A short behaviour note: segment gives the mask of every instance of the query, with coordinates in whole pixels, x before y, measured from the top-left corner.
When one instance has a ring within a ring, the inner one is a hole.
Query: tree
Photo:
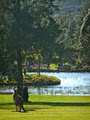
[[[58,21],[60,28],[61,29],[59,38],[57,40],[56,52],[59,57],[60,64],[62,64],[66,62],[68,62],[75,65],[75,63],[76,61],[75,62],[77,55],[77,51],[79,47],[77,46],[79,46],[78,42],[79,44],[78,37],[79,33],[78,32],[79,30],[78,25],[79,23],[77,21],[77,16],[74,15],[74,16],[71,14],[67,12],[63,12],[61,15],[56,18],[57,19],[58,17]]]
[[[27,51],[31,51],[32,52],[33,50],[38,52],[42,50],[43,47],[47,40],[47,39],[43,37],[45,36],[46,38],[47,34],[50,39],[49,40],[53,38],[54,37],[48,34],[51,32],[50,25],[50,21],[53,20],[53,17],[51,17],[53,13],[55,7],[54,2],[54,0],[49,0],[51,1],[45,0],[37,0],[33,1],[25,0],[5,0],[3,1],[4,9],[4,10],[8,12],[10,14],[7,14],[9,21],[8,32],[7,30],[8,38],[7,36],[9,52],[12,54],[9,54],[13,57],[12,55],[14,55],[15,56],[13,60],[13,63],[15,59],[17,62],[17,69],[18,77],[17,75],[18,80],[17,84],[18,88],[18,91],[20,95],[23,95],[23,83],[22,66],[22,62],[25,56],[25,54]],[[48,33],[47,31],[48,29]],[[52,40],[51,41],[52,43]]]
[[[8,23],[6,20],[7,20],[7,13],[4,9],[3,6],[4,8],[3,3],[3,1],[1,0],[0,3],[0,74],[5,75],[6,75],[8,67],[9,59],[8,60],[9,55],[8,57],[7,44],[7,38],[6,40],[7,37],[7,33],[6,35]]]
[[[90,7],[90,1],[89,0],[85,0],[82,5],[81,15],[81,19],[83,23],[83,19],[88,12],[88,10]]]
[[[90,59],[89,61],[90,55],[90,9],[89,7],[88,12],[85,16],[83,20],[83,24],[82,24],[80,32],[80,36],[82,47],[82,57],[83,55],[82,59],[83,65],[88,65],[89,67],[90,63]]]

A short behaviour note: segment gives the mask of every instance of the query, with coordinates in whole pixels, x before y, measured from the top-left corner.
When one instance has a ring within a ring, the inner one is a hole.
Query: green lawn
[[[0,120],[90,120],[90,96],[66,96],[44,95],[30,95],[29,98],[29,102],[26,104],[24,104],[25,109],[27,109],[27,112],[15,112],[15,107],[13,103],[12,95],[0,95]]]

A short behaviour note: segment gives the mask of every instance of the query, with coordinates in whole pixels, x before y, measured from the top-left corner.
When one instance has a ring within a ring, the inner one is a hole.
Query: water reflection
[[[50,86],[40,87],[35,88],[33,87],[29,87],[28,91],[29,91],[30,94],[37,94],[42,95],[40,94],[49,95],[90,95],[90,73],[66,73],[62,72],[64,73],[40,73],[43,74],[55,76],[59,78],[60,78],[61,82],[61,85]],[[13,87],[10,87],[10,85],[7,89],[4,85],[4,87],[0,88],[0,93],[13,93]]]
[[[29,88],[29,93],[32,94],[37,94],[42,95],[40,94],[49,95],[90,95],[90,86],[85,86],[87,87],[83,86],[85,87],[80,86],[82,87],[47,87],[33,88]]]

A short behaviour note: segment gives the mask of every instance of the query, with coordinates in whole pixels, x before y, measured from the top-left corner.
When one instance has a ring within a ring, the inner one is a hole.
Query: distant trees
[[[56,48],[56,52],[60,59],[59,58],[60,64],[66,63],[64,62],[67,62],[73,65],[76,65],[76,59],[78,59],[79,43],[80,45],[79,40],[79,28],[80,28],[79,24],[77,20],[78,20],[78,15],[73,15],[67,12],[63,12],[61,15],[56,18],[58,23],[59,23],[60,29],[61,30],[59,38],[57,40],[57,44],[58,44]]]
[[[89,0],[84,0],[83,4],[82,3],[81,18],[83,20],[83,19],[88,12],[88,10],[90,8],[90,1]],[[83,22],[83,21],[82,21]]]
[[[88,12],[85,16],[83,20],[83,23],[81,27],[80,34],[80,38],[82,46],[82,59],[83,65],[87,65],[90,66],[90,9],[89,7]]]
[[[81,68],[82,68],[82,70],[85,65],[89,66],[90,64],[89,58],[90,54],[90,47],[89,49],[90,45],[89,41],[90,37],[90,28],[89,30],[90,24],[89,26],[90,22],[89,14],[88,10],[90,6],[90,2],[87,0],[81,5],[83,5],[81,13],[77,14],[72,14],[68,12],[63,12],[56,18],[59,24],[61,31],[59,38],[57,40],[56,54],[57,54],[60,64],[62,64],[66,62],[71,63],[69,64],[74,65],[78,68]]]

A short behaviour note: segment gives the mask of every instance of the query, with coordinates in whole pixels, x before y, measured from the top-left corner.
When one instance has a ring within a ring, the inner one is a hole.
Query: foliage
[[[81,51],[81,55],[83,55],[82,59],[82,63],[84,67],[86,65],[90,66],[90,59],[89,61],[90,55],[90,8],[89,8],[87,13],[86,14],[83,19],[83,21],[80,32],[80,39],[82,47]],[[87,5],[87,9],[86,6],[84,6],[87,12],[88,4],[90,4],[90,2],[87,1],[85,5]]]
[[[82,21],[83,23],[83,19],[88,12],[88,10],[90,7],[90,1],[89,0],[85,0],[82,5],[81,16]]]
[[[49,47],[53,46],[54,42],[57,37],[58,33],[57,35],[58,28],[54,19],[52,16],[54,11],[57,9],[57,5],[54,4],[54,0],[49,0],[51,1],[45,0],[47,1],[37,0],[32,1],[26,0],[13,0],[15,1],[9,0],[3,0],[2,2],[1,0],[3,10],[5,11],[7,19],[5,17],[5,22],[8,23],[8,26],[6,26],[6,32],[4,36],[7,35],[5,43],[7,44],[8,49],[7,49],[10,61],[10,71],[8,75],[12,77],[12,71],[15,70],[14,63],[14,61],[17,61],[16,70],[16,72],[18,87],[20,93],[22,96],[23,82],[22,69],[22,65],[23,61],[25,61],[26,56],[25,56],[26,54],[34,51],[35,52],[38,54],[39,52],[46,51],[45,47],[44,46],[48,44],[50,46],[47,48],[51,49]],[[0,40],[3,41],[3,39]],[[3,25],[2,23],[1,25]],[[52,42],[52,45],[51,44]],[[3,51],[2,52],[3,54]]]
[[[89,39],[90,34],[89,25],[90,21],[89,16],[87,21],[87,18],[85,16],[87,16],[89,14],[88,10],[90,6],[90,1],[87,0],[83,2],[82,0],[81,1],[77,0],[79,1],[66,1],[65,5],[66,4],[67,5],[68,3],[73,5],[73,3],[75,4],[74,6],[78,4],[79,5],[80,3],[82,7],[82,11],[80,9],[80,11],[73,14],[73,11],[68,11],[67,9],[67,13],[63,7],[63,9],[60,15],[58,15],[56,19],[60,26],[60,28],[62,31],[60,34],[59,38],[57,40],[56,53],[58,57],[59,55],[59,64],[65,64],[63,63],[67,62],[72,65],[76,65],[78,67],[76,68],[82,69],[80,68],[85,66],[83,65],[85,65],[89,66],[90,62],[89,60],[90,56],[89,58],[90,53],[89,46],[90,45],[89,41],[90,37]],[[63,4],[63,0],[62,0],[62,4]],[[81,4],[82,2],[84,4]],[[83,18],[84,18],[84,20],[82,20]],[[81,33],[79,32],[82,31]],[[79,35],[82,34],[81,36]],[[81,11],[81,13],[79,12]],[[86,19],[85,21],[85,17]],[[81,31],[80,29],[81,27]],[[70,8],[71,10],[71,7]]]
[[[6,37],[8,37],[4,34],[6,34],[6,30],[8,30],[6,28],[8,23],[5,21],[6,15],[6,13],[4,11],[3,6],[2,8],[3,4],[2,0],[0,2],[0,74],[5,75],[7,71],[8,63],[8,56],[7,47],[7,43],[4,41],[6,41]]]
[[[25,75],[24,77],[24,81],[26,81],[26,83],[30,83],[32,85],[38,86],[51,85],[55,85],[60,84],[60,80],[57,78],[53,76],[42,75],[32,74],[30,75]]]
[[[63,13],[55,19],[59,20],[56,22],[59,22],[60,28],[61,30],[62,28],[62,32],[60,34],[59,39],[58,37],[57,42],[58,46],[57,44],[56,49],[57,56],[59,56],[60,60],[59,59],[60,63],[61,64],[62,64],[66,62],[70,62],[68,63],[73,64],[75,65],[76,61],[75,61],[78,57],[78,52],[80,49],[79,34],[79,24],[77,20],[78,20],[78,16],[77,15],[75,16],[74,14],[74,16],[67,12],[65,12]]]
[[[57,70],[58,65],[56,64],[52,64],[54,63],[50,64],[50,69],[53,70]]]

